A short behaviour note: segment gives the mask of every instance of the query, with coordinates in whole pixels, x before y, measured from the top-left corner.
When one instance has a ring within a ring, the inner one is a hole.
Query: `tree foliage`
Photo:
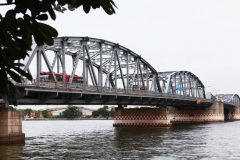
[[[29,117],[32,112],[33,114],[33,110],[29,108],[25,109],[22,111],[22,117],[26,116],[27,114]]]
[[[40,111],[36,110],[33,112],[35,113],[35,117],[38,117],[36,118],[40,117]]]
[[[101,7],[106,13],[110,15],[115,13],[114,7],[116,7],[113,0],[14,0],[6,0],[6,3],[0,4],[0,8],[6,5],[13,5],[16,7],[8,11],[4,16],[0,14],[0,81],[0,98],[4,98],[7,103],[8,100],[6,96],[9,94],[10,89],[16,89],[13,84],[8,78],[8,74],[14,81],[21,83],[22,77],[25,77],[31,80],[32,76],[22,69],[18,67],[24,65],[16,62],[18,60],[24,59],[28,55],[27,51],[31,50],[32,40],[33,42],[33,37],[37,45],[42,45],[44,44],[51,45],[54,43],[53,38],[58,36],[57,30],[50,26],[41,22],[48,20],[49,15],[54,21],[56,17],[55,11],[63,12],[67,9],[64,7],[68,6],[68,9],[72,11],[81,6],[82,6],[85,13],[89,13],[91,8],[96,9]]]
[[[96,111],[93,111],[92,114],[93,117],[97,117],[101,115],[101,116],[106,117],[110,116],[114,116],[115,111],[114,111],[113,107],[110,111],[108,108],[108,106],[103,106],[105,107],[100,108]]]
[[[14,111],[20,111],[16,108],[13,108]]]
[[[69,118],[76,118],[80,116],[82,116],[82,111],[80,110],[75,106],[73,106],[69,105],[69,107],[68,105],[66,110],[62,112],[64,117]]]
[[[50,111],[46,110],[48,109],[44,110],[43,109],[42,114],[44,118],[48,118],[49,116],[48,112]]]

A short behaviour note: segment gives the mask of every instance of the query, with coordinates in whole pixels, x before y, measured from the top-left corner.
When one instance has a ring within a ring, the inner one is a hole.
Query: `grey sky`
[[[103,39],[118,43],[130,49],[141,56],[146,60],[158,71],[175,71],[186,70],[191,72],[198,76],[205,86],[211,86],[207,91],[217,90],[221,90],[217,93],[223,93],[240,94],[240,86],[239,82],[240,76],[239,72],[240,68],[239,62],[240,56],[240,48],[239,44],[240,40],[240,1],[236,0],[180,0],[172,0],[168,1],[164,0],[153,0],[149,1],[143,0],[114,0],[118,8],[115,15],[109,16],[101,9],[91,10],[89,14],[85,14],[81,7],[73,12],[57,13],[57,21],[48,20],[47,23],[56,28],[59,32],[59,36],[86,36]],[[1,7],[0,13],[6,13],[5,7]]]

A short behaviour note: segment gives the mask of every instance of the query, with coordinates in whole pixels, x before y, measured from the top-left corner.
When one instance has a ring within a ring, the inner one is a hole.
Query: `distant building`
[[[51,112],[53,116],[57,116],[61,114],[60,113],[62,114],[63,111],[65,111],[65,109],[63,110],[55,110],[51,111]]]
[[[35,116],[35,112],[34,112],[30,114],[30,117],[34,117]]]
[[[43,118],[43,115],[41,111],[40,114],[40,118]]]
[[[93,109],[80,106],[76,106],[78,109],[82,111],[84,117],[85,116],[91,116],[93,111],[96,111],[96,109]],[[61,114],[62,116],[62,112],[63,112],[68,108],[65,107],[63,108],[56,108],[59,110],[53,110],[51,111],[52,115],[53,115],[57,116]]]

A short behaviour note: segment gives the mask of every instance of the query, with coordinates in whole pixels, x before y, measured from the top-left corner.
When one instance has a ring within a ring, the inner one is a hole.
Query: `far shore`
[[[24,121],[41,121],[46,120],[44,121],[53,120],[115,120],[112,118],[107,118],[109,119],[105,118],[38,118],[30,119],[32,118],[28,118],[26,119],[21,119]]]

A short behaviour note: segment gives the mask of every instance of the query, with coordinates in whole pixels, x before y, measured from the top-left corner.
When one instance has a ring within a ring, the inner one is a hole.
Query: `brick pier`
[[[25,143],[25,135],[26,134],[22,133],[22,112],[20,111],[14,111],[11,107],[8,111],[5,107],[5,103],[1,103],[0,101],[0,144],[17,143]]]
[[[169,127],[173,124],[170,123],[170,118],[166,107],[154,108],[134,108],[124,109],[123,107],[119,107],[115,109],[115,113],[114,122],[113,126],[116,127]]]
[[[222,102],[214,102],[214,104],[208,107],[189,106],[171,107],[167,107],[169,108],[170,120],[173,123],[179,123],[198,122],[220,122],[224,121],[224,107]]]
[[[240,120],[240,106],[236,106],[236,107],[230,109],[226,109],[224,110],[225,116],[226,118],[224,119],[232,121],[236,120]]]

